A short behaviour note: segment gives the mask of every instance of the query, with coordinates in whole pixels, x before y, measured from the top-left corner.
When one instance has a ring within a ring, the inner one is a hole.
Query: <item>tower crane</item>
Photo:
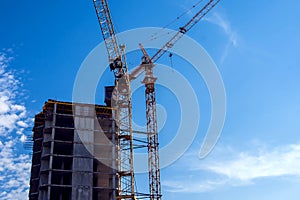
[[[110,69],[113,71],[115,79],[115,86],[114,93],[116,101],[114,104],[115,108],[113,112],[114,118],[116,122],[116,137],[112,136],[112,141],[116,140],[117,156],[115,160],[117,161],[117,170],[115,179],[118,183],[112,186],[117,189],[112,198],[114,199],[131,200],[135,200],[134,182],[135,184],[134,175],[133,154],[132,131],[132,111],[131,98],[130,81],[126,62],[125,49],[125,45],[119,47],[107,0],[93,0],[93,2],[102,34],[106,47],[108,55]]]
[[[149,179],[150,200],[161,200],[160,170],[159,165],[158,133],[157,129],[156,106],[155,87],[155,83],[157,79],[153,74],[153,69],[157,61],[169,50],[174,46],[176,42],[182,38],[184,34],[185,34],[192,28],[213,8],[218,4],[220,0],[210,0],[200,11],[195,14],[195,16],[182,27],[180,27],[178,32],[160,49],[151,57],[147,53],[142,44],[139,44],[144,56],[143,56],[141,65],[134,70],[130,75],[131,80],[135,79],[145,70],[145,76],[142,82],[145,84],[146,111],[146,117],[148,140],[148,157]]]
[[[116,93],[116,107],[114,114],[117,129],[116,133],[117,137],[117,152],[118,168],[117,175],[118,183],[116,195],[114,199],[131,200],[135,200],[133,154],[132,119],[132,111],[131,98],[130,81],[135,79],[145,71],[145,75],[143,82],[145,85],[146,111],[146,119],[147,127],[149,180],[150,200],[161,200],[160,170],[159,166],[158,137],[156,113],[155,83],[157,79],[153,74],[153,70],[156,62],[169,50],[174,46],[177,41],[200,21],[210,10],[218,4],[220,0],[211,0],[187,23],[182,27],[180,27],[177,33],[151,57],[147,53],[142,44],[139,45],[143,53],[142,64],[129,74],[126,62],[125,47],[118,44],[108,5],[107,0],[93,0],[94,5],[102,33],[103,38],[107,49],[110,69],[114,72]]]

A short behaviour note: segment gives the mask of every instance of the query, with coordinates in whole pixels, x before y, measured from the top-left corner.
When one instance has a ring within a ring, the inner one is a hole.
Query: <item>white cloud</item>
[[[19,121],[18,120],[17,125],[21,127],[26,128],[28,127],[28,124],[26,122],[22,121]]]
[[[22,84],[15,76],[13,71],[7,69],[9,63],[13,58],[9,56],[5,53],[0,53],[0,136],[7,136],[13,131],[19,128],[24,128],[28,127],[29,122],[26,115],[27,113],[26,108],[22,105],[16,102],[16,96],[21,96],[19,91]]]
[[[277,148],[270,151],[262,151],[257,154],[246,152],[237,153],[234,159],[227,160],[213,161],[209,162],[206,164],[198,167],[198,169],[203,170],[207,170],[217,174],[225,176],[229,179],[233,179],[241,181],[249,182],[259,178],[277,177],[284,176],[289,176],[300,177],[300,145],[291,145],[283,147]]]
[[[31,165],[30,156],[23,153],[24,151],[23,144],[26,140],[26,137],[23,132],[32,122],[28,116],[26,107],[19,102],[22,98],[22,84],[18,79],[16,74],[13,70],[9,70],[10,61],[14,59],[6,54],[12,53],[12,50],[6,50],[5,54],[0,52],[0,192],[0,199],[14,199],[23,200],[28,199],[29,178]]]
[[[22,154],[18,156],[14,151],[15,146],[17,143],[17,141],[6,141],[0,148],[0,182],[3,184],[0,184],[0,191],[3,191],[0,194],[0,199],[27,199],[28,193],[30,165],[31,167],[30,159],[29,155]]]
[[[222,180],[213,180],[215,181],[210,180],[200,181],[199,178],[188,179],[186,176],[183,180],[173,181],[163,181],[162,184],[166,191],[174,193],[198,193],[209,192],[213,190],[217,187],[226,183],[226,181]]]
[[[0,96],[0,114],[7,113],[9,110],[10,109],[7,103],[6,103],[8,99],[8,97],[6,96]]]
[[[20,139],[20,141],[24,143],[25,141],[26,143],[27,137],[27,136],[23,134]]]
[[[265,148],[256,150],[256,154],[252,151],[246,152],[238,152],[231,149],[233,148],[226,148],[217,150],[218,153],[211,158],[201,160],[198,158],[196,153],[186,155],[180,162],[181,169],[184,168],[188,169],[187,173],[190,177],[186,176],[182,177],[177,177],[175,176],[171,179],[166,180],[163,184],[169,192],[196,193],[210,192],[222,187],[241,187],[251,184],[255,184],[257,180],[264,179],[289,177],[294,180],[300,180],[300,144],[294,144],[274,148],[267,150]],[[205,178],[198,178],[204,174],[206,174]]]

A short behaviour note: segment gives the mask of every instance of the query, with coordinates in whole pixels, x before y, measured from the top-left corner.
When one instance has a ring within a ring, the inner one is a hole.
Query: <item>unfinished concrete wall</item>
[[[77,200],[81,199],[88,200],[116,200],[116,171],[111,168],[115,163],[115,147],[114,143],[115,137],[113,125],[114,121],[111,118],[111,109],[107,107],[91,105],[81,104],[76,105],[74,113],[72,103],[49,100],[45,105],[42,112],[37,115],[36,114],[33,139],[34,140],[29,199],[32,200]]]
[[[75,124],[74,147],[73,167],[72,184],[72,199],[81,199],[92,200],[93,182],[93,165],[94,143],[94,126],[95,110],[93,106],[75,105],[75,109],[74,120]]]

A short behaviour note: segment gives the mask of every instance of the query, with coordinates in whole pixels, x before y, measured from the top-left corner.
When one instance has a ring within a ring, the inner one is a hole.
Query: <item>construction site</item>
[[[158,49],[154,55],[150,56],[142,44],[138,44],[144,56],[139,66],[129,73],[126,57],[125,47],[119,43],[108,4],[108,0],[94,0],[90,2],[94,7],[108,55],[109,66],[100,67],[109,67],[114,78],[114,86],[105,86],[104,105],[85,104],[80,102],[66,102],[48,99],[39,113],[34,117],[32,159],[29,200],[131,200],[142,199],[159,200],[163,199],[160,176],[159,145],[159,136],[157,124],[155,83],[157,79],[154,75],[155,63],[171,49],[175,44],[179,40],[214,8],[221,0],[208,0],[204,3],[200,0],[202,6],[191,19],[178,29],[177,33]],[[146,129],[144,133],[146,137],[145,141],[135,139],[136,132],[133,128],[132,117],[131,82],[143,73],[145,76],[142,82],[145,86],[145,105]],[[148,154],[148,183],[135,183],[134,157],[135,148],[145,148]],[[149,191],[138,192],[135,184],[145,184]]]

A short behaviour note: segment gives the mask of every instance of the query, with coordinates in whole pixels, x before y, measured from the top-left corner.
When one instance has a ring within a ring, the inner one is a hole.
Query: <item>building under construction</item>
[[[43,107],[43,111],[35,116],[35,121],[33,131],[33,150],[29,197],[30,200],[42,200],[46,199],[61,200],[82,199],[86,200],[99,199],[109,200],[116,199],[117,180],[115,168],[116,164],[115,154],[116,150],[114,145],[115,139],[114,121],[112,118],[112,109],[107,106],[80,104],[74,104],[67,102],[48,100]]]

